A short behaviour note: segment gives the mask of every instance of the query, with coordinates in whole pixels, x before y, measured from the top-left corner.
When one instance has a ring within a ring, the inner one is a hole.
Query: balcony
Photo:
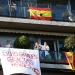
[[[41,51],[43,50],[39,51],[40,58],[41,68],[49,68],[54,69],[52,68],[59,69],[71,70],[72,68],[67,59],[67,57],[65,53],[65,52],[49,51],[50,52],[46,51]]]
[[[30,19],[30,12],[29,12],[29,8],[28,7],[16,6],[16,10],[11,10],[11,11],[9,10],[12,7],[7,5],[0,5],[0,16],[2,16],[3,17],[4,16],[4,17],[15,17],[15,18],[24,18],[24,19]],[[57,6],[52,6],[51,8],[52,8],[52,21],[66,21],[67,22],[68,21],[69,22],[70,20],[68,19],[68,17],[65,17],[66,18],[62,17],[62,14],[67,11],[66,6],[59,6],[58,4]],[[47,4],[43,4],[41,5],[41,4],[38,4],[38,7],[42,7],[42,8],[48,5]],[[70,11],[73,13],[73,15],[75,15],[75,10]],[[48,8],[48,7],[45,7]],[[42,5],[43,5],[43,6]]]
[[[56,63],[61,64],[68,64],[66,57],[65,52],[61,52],[49,51],[50,52],[46,51],[41,51],[43,50],[39,51],[40,55],[40,59],[42,59],[39,61],[49,63],[53,63],[58,64]]]
[[[68,18],[69,17],[63,18],[62,17],[62,13],[67,11],[66,7],[65,6],[61,7],[57,6],[58,7],[53,6],[52,9],[52,21],[50,21],[44,20],[46,21],[40,20],[30,19],[30,17],[28,7],[26,7],[16,6],[17,10],[8,11],[10,10],[8,9],[12,6],[9,7],[8,5],[0,5],[0,25],[1,23],[0,28],[4,29],[15,29],[11,31],[13,31],[20,30],[25,30],[36,31],[40,31],[49,32],[47,33],[52,32],[57,32],[61,33],[59,32],[64,33],[75,33],[75,29],[74,26],[75,28],[75,23],[74,22],[70,22]],[[72,13],[75,14],[75,10],[72,10]],[[39,3],[38,6],[39,7],[41,7]],[[43,4],[43,7],[47,5]],[[8,30],[10,31],[12,30]],[[23,32],[25,31],[21,31]]]

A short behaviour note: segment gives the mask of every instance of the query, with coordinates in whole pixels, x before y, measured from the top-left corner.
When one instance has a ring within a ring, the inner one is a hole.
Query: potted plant
[[[31,45],[31,43],[30,39],[23,35],[22,35],[18,37],[17,37],[14,42],[14,47],[16,48],[20,48],[29,49]]]
[[[64,46],[66,49],[70,49],[68,50],[74,51],[75,47],[75,37],[74,36],[71,36],[67,37],[64,41]]]
[[[65,12],[63,13],[62,14],[63,19],[65,17],[69,17],[69,13],[68,12]]]

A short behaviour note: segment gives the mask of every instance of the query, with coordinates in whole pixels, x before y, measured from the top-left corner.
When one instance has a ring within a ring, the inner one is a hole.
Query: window
[[[63,51],[63,45],[64,41],[59,41],[59,51]]]
[[[75,10],[75,0],[70,0],[71,8],[73,10]]]

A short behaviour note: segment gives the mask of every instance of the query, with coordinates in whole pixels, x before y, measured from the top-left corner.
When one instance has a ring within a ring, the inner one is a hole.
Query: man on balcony
[[[11,11],[16,11],[16,5],[14,1],[12,1],[11,4]]]
[[[10,16],[16,16],[16,12],[17,8],[15,2],[13,0],[10,5],[9,3],[9,12]]]

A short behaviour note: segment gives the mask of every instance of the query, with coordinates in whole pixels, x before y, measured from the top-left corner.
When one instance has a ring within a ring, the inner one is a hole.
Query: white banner
[[[0,48],[0,54],[1,62],[4,74],[5,75],[10,75],[16,73],[21,73],[33,75],[41,75],[40,67],[39,56],[39,51],[37,50],[21,49],[13,48]]]

